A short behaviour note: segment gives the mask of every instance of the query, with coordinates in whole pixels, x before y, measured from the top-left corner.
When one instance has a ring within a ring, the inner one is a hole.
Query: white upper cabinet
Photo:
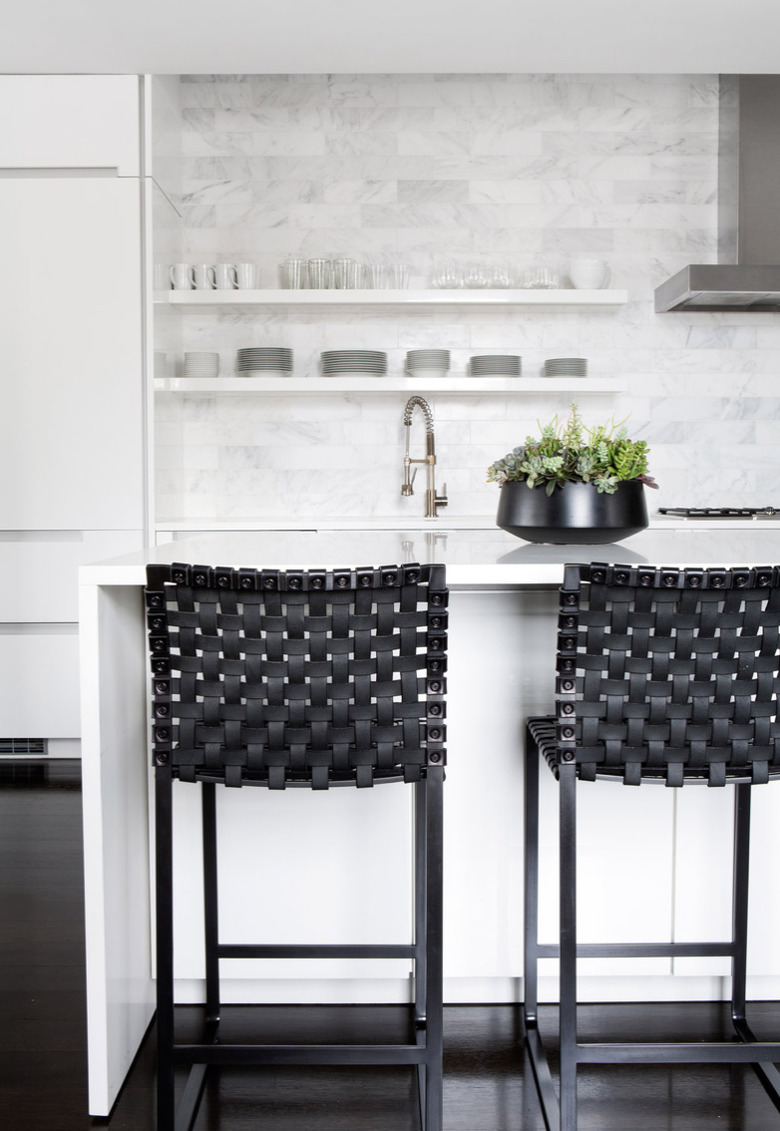
[[[117,169],[120,176],[140,176],[140,112],[139,75],[0,75],[0,169],[47,169],[66,168]]]
[[[111,177],[0,178],[0,216],[2,220],[3,269],[0,273],[0,357],[2,364],[3,409],[0,419],[0,528],[15,530],[110,529],[129,530],[143,527],[143,336],[141,266],[141,184],[138,179]]]

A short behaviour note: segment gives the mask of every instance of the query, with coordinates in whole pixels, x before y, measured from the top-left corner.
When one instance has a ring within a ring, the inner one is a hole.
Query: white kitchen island
[[[448,768],[445,789],[445,1001],[516,1001],[522,996],[522,806],[521,739],[524,717],[552,707],[557,585],[567,560],[702,566],[763,565],[780,563],[780,523],[730,523],[712,528],[667,522],[614,546],[532,546],[493,529],[449,529],[442,519],[401,530],[266,531],[210,534],[83,567],[80,572],[82,730],[90,1095],[91,1114],[108,1114],[155,1009],[151,921],[147,660],[142,589],[147,561],[275,568],[337,567],[444,561],[451,595],[448,694]],[[409,790],[311,792],[224,791],[223,896],[234,908],[225,917],[225,932],[238,942],[255,935],[267,941],[405,941],[409,924],[408,859],[388,859],[382,849],[390,825],[409,820]],[[610,804],[618,786],[602,783],[581,787],[582,941],[692,939],[729,932],[731,790],[624,790],[618,807]],[[245,976],[234,976],[226,962],[227,1001],[406,1001],[409,974],[404,964],[299,963],[255,963]],[[583,996],[592,1000],[721,998],[727,967],[724,959],[588,961],[582,980]],[[187,894],[176,906],[178,1000],[200,1001],[202,954],[197,939],[197,789],[177,788],[176,879]],[[749,993],[762,998],[780,997],[780,904],[757,885],[751,920]],[[754,794],[754,872],[771,880],[769,862],[780,850],[779,793],[770,785]],[[543,824],[542,927],[551,938],[555,922],[555,785],[548,773],[541,778],[549,817]],[[252,861],[252,886],[232,890],[228,867],[234,855]],[[340,862],[356,836],[363,846],[363,876],[347,875]],[[297,867],[314,841],[322,862],[314,875]],[[366,894],[359,919],[351,896],[356,882]],[[548,996],[555,994],[552,962]]]

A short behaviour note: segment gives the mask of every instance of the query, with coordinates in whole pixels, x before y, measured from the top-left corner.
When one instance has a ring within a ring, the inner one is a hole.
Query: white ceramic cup
[[[237,277],[236,268],[234,264],[221,263],[214,266],[215,283],[216,289],[235,289],[237,286]]]
[[[237,288],[242,289],[258,289],[259,272],[258,265],[253,263],[240,263],[236,265]]]
[[[193,266],[194,284],[196,289],[214,289],[215,285],[215,274],[214,267],[209,264],[199,264]]]
[[[170,278],[173,288],[179,290],[188,290],[193,289],[195,281],[194,272],[192,265],[184,263],[174,264],[170,267]]]
[[[603,259],[584,257],[572,260],[569,269],[569,273],[572,284],[577,289],[598,289],[604,287],[608,281],[609,271],[608,265]]]

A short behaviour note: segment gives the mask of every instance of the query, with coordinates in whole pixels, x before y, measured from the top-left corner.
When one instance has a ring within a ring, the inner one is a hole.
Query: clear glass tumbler
[[[306,259],[294,257],[289,257],[280,264],[280,277],[282,289],[305,289],[308,285],[308,263]]]
[[[329,289],[332,285],[332,264],[330,259],[326,258],[313,258],[308,260],[308,278],[309,288],[314,289]]]
[[[337,289],[358,289],[362,280],[362,265],[354,259],[349,257],[338,257],[333,260],[333,286]]]

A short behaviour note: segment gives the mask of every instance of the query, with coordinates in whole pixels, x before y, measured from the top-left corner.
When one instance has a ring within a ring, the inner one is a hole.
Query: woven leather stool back
[[[554,772],[561,762],[576,762],[579,777],[592,780],[596,775],[621,775],[625,784],[640,784],[645,777],[662,778],[671,786],[681,786],[686,778],[704,777],[715,787],[737,779],[759,784],[780,773],[780,724],[778,717],[780,651],[780,570],[774,567],[718,570],[649,568],[596,564],[567,566],[561,596],[558,633],[556,743],[546,745],[546,756]]]
[[[381,779],[418,781],[427,764],[444,765],[444,680],[446,668],[447,595],[444,566],[411,564],[376,569],[289,571],[217,568],[178,564],[148,567],[146,599],[152,671],[154,764],[171,766],[174,776],[186,781],[220,781],[227,785],[260,784],[279,789],[289,784],[324,789],[332,783],[368,786]]]

